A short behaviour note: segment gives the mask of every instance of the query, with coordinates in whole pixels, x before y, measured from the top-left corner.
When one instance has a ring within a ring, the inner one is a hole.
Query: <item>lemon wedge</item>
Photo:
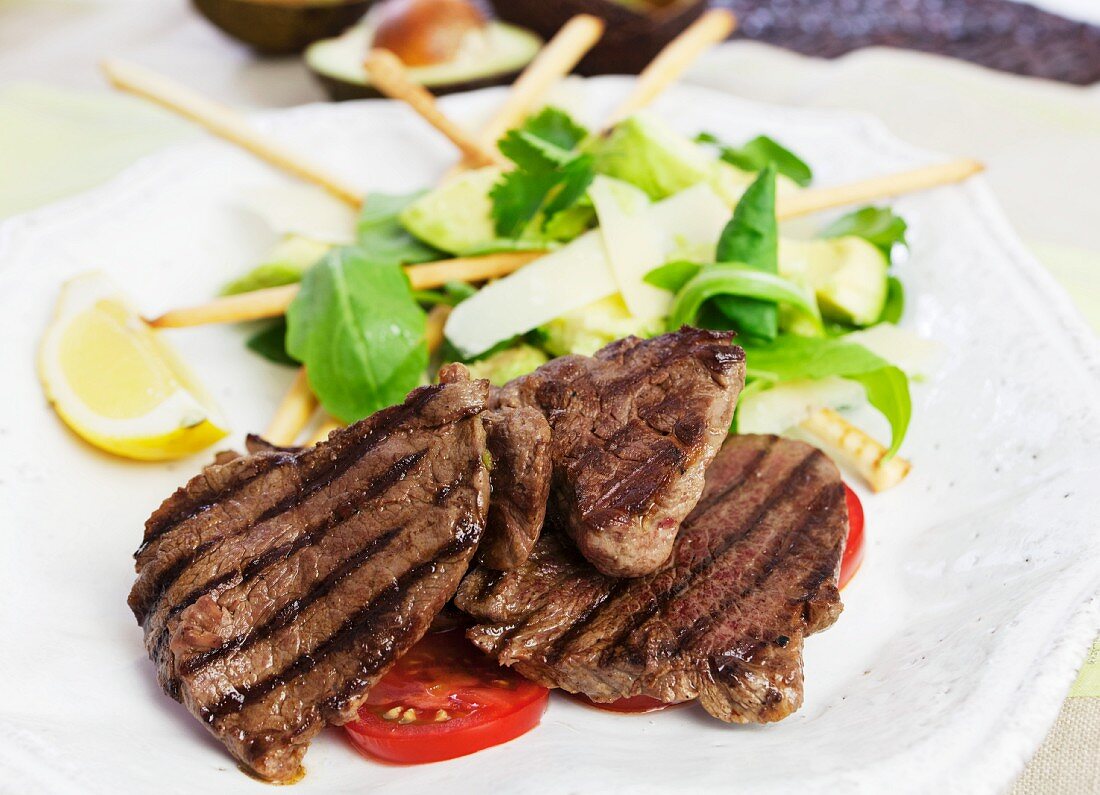
[[[90,444],[121,456],[144,460],[178,459],[207,447],[226,435],[225,423],[210,397],[198,384],[172,349],[145,323],[110,279],[98,271],[76,277],[63,286],[53,319],[44,336],[39,353],[39,372],[47,397],[65,423]]]

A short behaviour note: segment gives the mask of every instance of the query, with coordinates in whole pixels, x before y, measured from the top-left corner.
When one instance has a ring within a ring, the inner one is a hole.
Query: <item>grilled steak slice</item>
[[[568,356],[551,361],[534,372],[513,381],[495,393],[494,404],[506,407],[532,406],[543,412],[550,424],[553,470],[551,506],[584,556],[600,571],[611,576],[638,576],[654,572],[667,561],[680,523],[697,501],[703,488],[704,472],[728,432],[737,396],[744,382],[744,353],[731,343],[732,333],[686,328],[648,340],[631,337],[609,344],[592,357]]]
[[[146,523],[145,540],[136,556],[138,575],[129,603],[144,628],[146,645],[165,691],[185,704],[227,747],[234,756],[266,780],[286,781],[296,777],[307,745],[325,723],[342,724],[353,718],[366,692],[394,660],[422,636],[437,613],[452,596],[478,544],[487,516],[489,491],[484,430],[479,415],[485,410],[489,384],[469,381],[464,370],[447,383],[415,390],[404,403],[332,434],[326,442],[302,451],[264,450],[209,467],[167,500]]]
[[[490,410],[481,416],[486,428],[488,450],[492,458],[491,476],[492,492],[487,529],[479,549],[479,562],[494,569],[510,570],[525,562],[538,538],[543,524],[550,487],[551,470],[550,453],[551,430],[541,412],[531,408],[521,407]]]
[[[802,703],[802,638],[832,624],[841,611],[836,582],[847,531],[847,513],[842,482],[835,466],[823,453],[803,443],[765,435],[732,437],[709,467],[704,495],[682,527],[674,549],[672,567],[640,579],[614,579],[599,573],[547,527],[526,565],[506,575],[477,568],[464,579],[455,603],[479,622],[467,632],[477,646],[536,682],[581,693],[600,703],[641,694],[674,703],[698,697],[709,714],[727,722],[769,722],[784,718]]]

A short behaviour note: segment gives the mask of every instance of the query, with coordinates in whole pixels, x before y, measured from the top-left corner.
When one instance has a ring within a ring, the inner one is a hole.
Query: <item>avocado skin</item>
[[[572,16],[584,13],[602,18],[606,23],[604,35],[581,61],[575,71],[584,75],[613,74],[637,74],[652,60],[663,47],[703,14],[707,5],[706,0],[677,0],[665,6],[643,13],[611,0],[489,0],[496,14],[503,21],[531,29],[548,41]]]
[[[315,41],[337,35],[358,21],[372,5],[375,0],[346,0],[342,2],[311,5],[288,6],[243,0],[191,0],[196,9],[214,25],[230,36],[248,45],[258,52],[267,55],[282,55],[298,53]]]
[[[338,101],[385,98],[378,90],[370,86],[343,80],[320,72],[307,64],[314,76],[319,82],[332,100]],[[519,76],[521,70],[514,70],[506,72],[491,74],[474,79],[469,79],[457,82],[427,85],[423,86],[434,95],[438,96],[511,83]]]

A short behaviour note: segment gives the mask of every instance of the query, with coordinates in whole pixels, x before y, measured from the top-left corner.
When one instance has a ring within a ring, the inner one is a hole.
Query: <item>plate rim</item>
[[[1000,729],[978,757],[971,759],[967,777],[974,787],[996,790],[1016,777],[1047,734],[1063,704],[1049,694],[1067,691],[1100,623],[1100,568],[1091,573],[1085,566],[1065,620],[1049,632],[1049,653],[1034,660],[1028,668],[1035,671],[1019,685],[1020,700],[1011,701]],[[985,180],[980,175],[957,187],[967,192],[967,202],[1000,248],[998,258],[1012,263],[1012,271],[1039,297],[1034,310],[1057,322],[1057,328],[1046,328],[1048,336],[1059,335],[1072,345],[1080,371],[1094,391],[1100,392],[1100,341],[1076,308],[1067,292],[1019,239]],[[177,158],[191,158],[196,147],[231,146],[208,135],[170,145],[142,157],[100,185],[0,222],[0,264],[19,256],[18,241],[23,232],[40,225],[85,219],[112,211],[113,204],[126,203],[129,194],[145,185],[159,183],[161,174],[172,169]],[[764,108],[794,118],[816,118],[849,124],[866,144],[894,156],[931,161],[944,156],[899,140],[880,120],[867,113],[780,105],[739,98],[724,91],[683,83],[669,90],[694,93],[719,101]],[[334,119],[370,112],[406,115],[398,103],[387,100],[367,100],[335,104],[319,102],[285,109],[267,110],[250,115],[262,129],[278,134],[280,126],[291,126],[298,116],[328,116]],[[443,105],[461,104],[471,97],[506,91],[498,87],[448,96]],[[19,279],[21,269],[0,267],[0,284]],[[630,84],[634,78],[614,76],[588,79],[593,82]],[[1043,593],[1057,593],[1067,589],[1052,587]]]

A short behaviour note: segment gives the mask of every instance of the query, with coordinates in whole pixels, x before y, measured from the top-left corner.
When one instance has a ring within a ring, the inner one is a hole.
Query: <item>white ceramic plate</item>
[[[452,762],[403,769],[364,761],[332,730],[318,739],[306,758],[308,776],[295,791],[332,794],[402,786],[408,792],[781,791],[995,791],[1006,787],[1046,732],[1098,622],[1100,479],[1100,361],[1095,340],[1047,275],[1021,248],[980,180],[898,201],[911,227],[912,257],[899,269],[910,293],[905,325],[944,343],[949,355],[937,378],[915,389],[914,423],[904,451],[916,464],[911,478],[893,492],[867,499],[869,549],[862,571],[844,594],[846,610],[835,627],[807,642],[805,706],[781,724],[764,727],[723,726],[693,707],[650,716],[616,716],[555,698],[541,728],[505,746]],[[4,533],[0,642],[0,790],[16,792],[264,792],[263,785],[246,778],[190,715],[160,692],[125,600],[143,521],[160,500],[208,460],[205,455],[171,465],[130,464],[96,452],[69,434],[45,404],[34,374],[34,350],[63,278],[95,266],[111,272],[149,313],[204,298],[265,253],[272,234],[236,206],[241,191],[284,179],[228,145],[209,140],[148,158],[102,189],[6,224],[0,232],[0,371],[4,387],[0,429],[0,496]],[[677,88],[661,98],[658,110],[684,131],[712,130],[733,141],[768,132],[809,158],[822,185],[911,167],[932,157],[901,144],[866,117],[765,107],[699,89]],[[430,184],[452,159],[450,147],[400,106],[371,103],[305,107],[262,117],[266,130],[373,189],[402,191]],[[173,331],[173,338],[223,403],[238,432],[263,428],[290,376],[243,350],[240,328]],[[622,79],[600,79],[574,91],[582,115],[597,116],[627,89]],[[501,99],[497,90],[448,99],[447,110],[473,124]]]

